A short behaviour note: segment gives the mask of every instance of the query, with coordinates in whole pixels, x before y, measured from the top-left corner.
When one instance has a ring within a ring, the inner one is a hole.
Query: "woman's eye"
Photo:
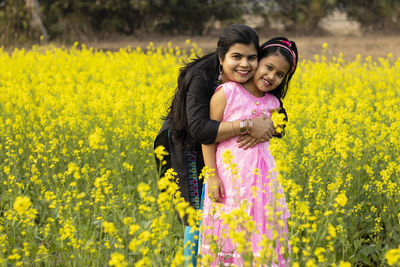
[[[249,56],[249,61],[254,61],[259,59],[255,56],[251,56],[250,58]]]
[[[233,58],[238,59],[242,58],[238,55],[233,55]]]

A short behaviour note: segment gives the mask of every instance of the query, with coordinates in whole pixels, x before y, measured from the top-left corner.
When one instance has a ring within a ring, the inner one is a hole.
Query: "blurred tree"
[[[314,33],[322,31],[318,25],[322,18],[323,18],[330,14],[334,9],[337,0],[258,0],[258,4],[264,5],[264,12],[267,13],[265,17],[270,20],[276,20],[282,23],[286,31],[298,31],[302,33]]]
[[[242,15],[246,12],[247,2],[249,1],[239,0],[162,0],[158,2],[158,8],[161,8],[166,16],[164,16],[164,23],[160,23],[157,28],[163,31],[181,33],[193,35],[202,35],[208,33],[210,29],[215,21],[241,21]]]
[[[146,1],[140,0],[124,1],[126,0],[89,0],[85,1],[75,0],[41,0],[44,15],[44,22],[48,27],[50,34],[55,37],[60,37],[63,39],[83,39],[93,37],[100,34],[131,34],[142,27],[148,5]]]
[[[114,34],[144,34],[153,32],[170,34],[172,33],[198,35],[207,34],[217,21],[225,23],[242,22],[243,14],[250,14],[255,9],[265,17],[267,21],[276,21],[283,24],[284,30],[305,33],[316,33],[320,30],[318,25],[321,19],[330,14],[336,7],[347,13],[349,17],[360,22],[364,28],[376,30],[400,30],[400,0],[247,0],[103,0],[0,0],[0,41],[4,44],[10,44],[34,39],[37,31],[46,38],[46,29],[50,37],[73,41],[97,37],[108,37]]]
[[[45,15],[44,20],[52,36],[73,36],[74,38],[87,37],[91,34],[127,34],[156,32],[161,33],[180,33],[185,34],[200,35],[207,32],[215,20],[223,21],[240,19],[245,10],[246,5],[244,0],[128,0],[89,0],[85,1],[73,0],[40,0]]]
[[[23,42],[27,41],[31,36],[28,14],[26,6],[24,0],[4,0],[0,2],[0,44],[8,45],[12,45]]]
[[[363,28],[367,30],[376,30],[390,32],[395,32],[400,33],[400,0],[338,0],[341,10],[347,13],[348,17],[360,23]]]
[[[30,26],[32,30],[40,34],[45,41],[49,40],[48,39],[48,35],[47,31],[42,22],[40,15],[40,8],[38,0],[25,0],[26,6],[28,12],[28,16],[30,19]]]

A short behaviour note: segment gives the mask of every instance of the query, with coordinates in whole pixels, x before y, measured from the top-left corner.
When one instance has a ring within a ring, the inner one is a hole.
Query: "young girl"
[[[239,222],[230,223],[223,219],[234,210],[244,209],[244,213],[250,218],[255,228],[246,233],[244,242],[248,241],[250,245],[250,250],[254,256],[250,256],[252,262],[264,265],[273,266],[289,266],[286,257],[289,250],[286,237],[287,231],[287,226],[286,222],[289,215],[282,187],[277,180],[277,174],[274,170],[275,166],[274,160],[268,148],[269,142],[260,143],[246,151],[237,147],[236,137],[216,144],[202,145],[204,161],[206,166],[216,171],[209,176],[206,183],[203,216],[202,225],[202,241],[201,252],[204,260],[212,258],[211,263],[218,266],[222,263],[226,265],[244,265],[243,250],[238,243],[229,236],[243,232],[244,226]],[[279,109],[280,105],[279,99],[285,96],[289,82],[296,69],[298,55],[295,43],[282,37],[272,39],[261,46],[259,52],[259,65],[253,78],[245,83],[227,82],[218,87],[210,102],[210,118],[219,121],[226,121],[243,120],[240,126],[240,133],[251,131],[252,125],[252,118],[262,115],[270,118],[273,111]],[[224,158],[224,153],[228,149],[233,156],[233,163],[237,164],[238,173],[232,172],[231,166]],[[231,216],[231,220],[241,220]],[[234,131],[232,135],[238,134]]]

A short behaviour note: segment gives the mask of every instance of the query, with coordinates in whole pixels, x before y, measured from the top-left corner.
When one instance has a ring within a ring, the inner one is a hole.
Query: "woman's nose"
[[[248,59],[244,58],[240,61],[240,66],[244,67],[248,67],[249,66],[249,62]]]

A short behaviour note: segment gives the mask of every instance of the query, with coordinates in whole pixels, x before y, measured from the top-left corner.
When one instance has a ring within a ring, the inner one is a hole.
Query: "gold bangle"
[[[234,128],[233,121],[231,122],[232,132],[232,137],[235,137]]]
[[[240,123],[240,134],[245,134],[247,130],[247,125],[246,120],[241,120]]]
[[[249,119],[249,128],[248,133],[251,133],[253,128],[253,120],[251,119]]]

